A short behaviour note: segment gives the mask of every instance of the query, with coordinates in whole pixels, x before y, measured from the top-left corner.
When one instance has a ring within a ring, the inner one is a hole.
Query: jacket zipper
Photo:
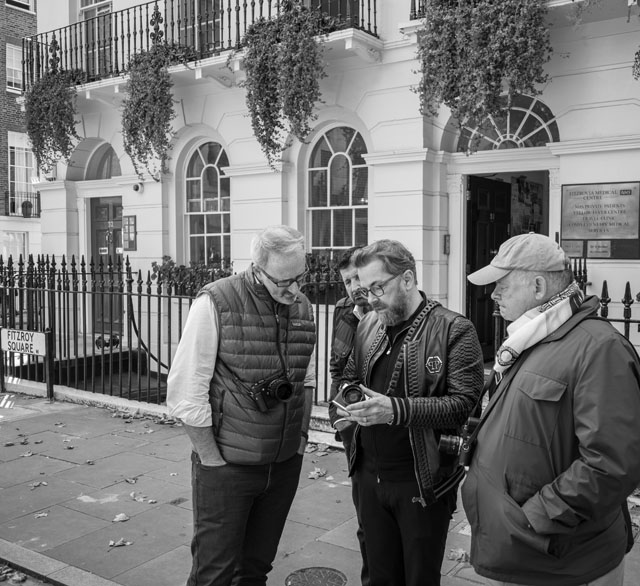
[[[283,372],[287,376],[286,364],[280,343],[280,329],[281,325],[280,321],[280,317],[278,313],[278,304],[274,304],[274,312],[276,323],[276,345]],[[280,438],[275,460],[279,457],[283,442],[285,433],[288,415],[288,403],[283,403],[284,413]]]
[[[408,430],[413,462],[413,468],[419,492],[419,498],[424,507],[425,501],[417,467],[415,449],[412,430],[409,426]],[[404,391],[405,398],[409,398],[406,364],[406,360],[408,344],[403,344],[404,360],[403,373]]]

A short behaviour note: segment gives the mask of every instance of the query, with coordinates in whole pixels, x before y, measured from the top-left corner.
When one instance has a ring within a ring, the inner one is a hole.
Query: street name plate
[[[3,351],[34,355],[45,356],[46,352],[46,337],[45,333],[8,329],[2,329],[0,332],[0,345]]]

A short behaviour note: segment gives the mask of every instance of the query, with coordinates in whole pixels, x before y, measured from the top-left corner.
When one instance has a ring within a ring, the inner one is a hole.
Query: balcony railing
[[[281,0],[155,0],[150,2],[100,16],[23,39],[23,78],[28,86],[52,68],[78,72],[81,83],[98,80],[125,73],[132,56],[151,47],[153,43],[162,40],[175,47],[184,57],[183,61],[195,61],[216,55],[228,50],[240,48],[247,29],[258,20],[272,18],[281,12],[285,3]],[[333,18],[344,27],[359,29],[376,36],[377,0],[303,0],[304,5],[316,9]]]
[[[40,217],[41,212],[40,197],[40,192],[21,192],[5,191],[4,206],[4,215],[9,216],[36,217]]]

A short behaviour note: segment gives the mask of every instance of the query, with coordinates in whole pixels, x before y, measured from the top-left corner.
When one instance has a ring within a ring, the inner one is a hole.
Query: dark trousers
[[[359,519],[363,529],[371,586],[439,586],[449,523],[456,506],[456,490],[451,490],[434,504],[424,507],[417,501],[418,491],[417,482],[378,482],[376,476],[359,468],[352,478],[353,487]]]
[[[246,466],[228,464],[221,467],[202,466],[197,455],[192,453],[192,484],[194,531],[191,548],[193,558],[191,574],[186,586],[265,586],[267,573],[271,570],[286,519],[298,485],[303,455],[297,455],[284,462],[268,465]]]

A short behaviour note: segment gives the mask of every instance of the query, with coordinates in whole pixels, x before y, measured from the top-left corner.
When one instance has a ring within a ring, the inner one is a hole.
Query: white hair
[[[304,236],[298,231],[286,225],[273,225],[265,228],[252,239],[251,246],[251,258],[254,264],[259,267],[264,267],[267,263],[271,254],[288,254],[296,252],[304,253]]]

